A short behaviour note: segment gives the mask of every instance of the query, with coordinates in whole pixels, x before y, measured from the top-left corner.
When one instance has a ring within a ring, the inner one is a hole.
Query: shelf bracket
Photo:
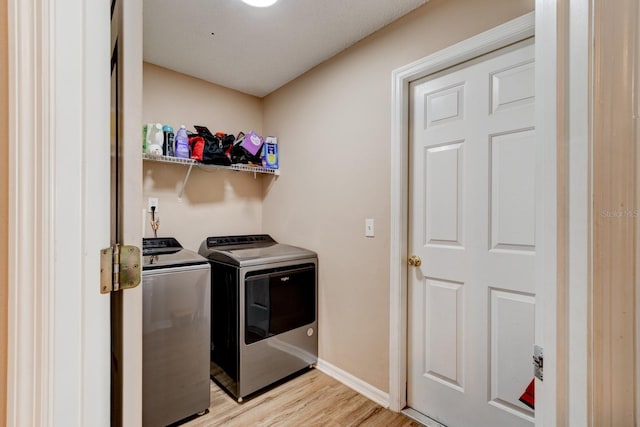
[[[190,163],[184,179],[183,182],[182,187],[178,195],[178,200],[180,201],[182,200],[182,196],[186,187],[194,163]]]

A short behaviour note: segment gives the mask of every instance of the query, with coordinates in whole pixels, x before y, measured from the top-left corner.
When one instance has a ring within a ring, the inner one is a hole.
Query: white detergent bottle
[[[164,134],[162,128],[162,124],[157,123],[153,125],[152,124],[151,129],[148,129],[147,136],[147,153],[154,155],[162,155],[162,147],[164,140]]]
[[[177,132],[175,138],[175,157],[188,159],[190,156],[188,136],[185,125],[181,125],[179,130]]]

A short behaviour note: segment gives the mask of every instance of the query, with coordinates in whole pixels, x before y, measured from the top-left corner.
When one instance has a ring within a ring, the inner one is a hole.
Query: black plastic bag
[[[260,151],[253,156],[248,150],[241,146],[241,144],[245,136],[244,132],[240,132],[237,137],[233,146],[230,152],[230,156],[232,163],[236,163],[261,165],[262,161]]]
[[[231,135],[231,140],[229,140],[228,135],[221,136],[217,134],[215,135],[210,132],[209,129],[203,126],[194,126],[199,135],[203,137],[205,142],[203,152],[202,163],[209,164],[223,165],[227,166],[231,164],[231,160],[227,153],[232,145],[235,138]]]

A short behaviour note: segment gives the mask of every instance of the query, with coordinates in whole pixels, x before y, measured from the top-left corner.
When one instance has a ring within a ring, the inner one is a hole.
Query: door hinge
[[[543,382],[543,361],[544,359],[543,348],[535,344],[534,349],[533,361],[534,369],[534,376]]]
[[[134,246],[123,246],[116,244],[114,246],[101,250],[100,271],[100,292],[104,294],[121,290],[133,288],[139,285],[141,281],[141,272],[140,249]]]

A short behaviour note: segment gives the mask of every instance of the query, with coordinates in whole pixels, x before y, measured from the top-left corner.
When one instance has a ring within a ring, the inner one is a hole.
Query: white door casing
[[[109,299],[99,293],[99,251],[109,243],[109,2],[85,2],[78,0],[62,2],[9,0],[9,69],[10,89],[9,154],[10,158],[9,277],[9,330],[7,426],[66,426],[109,425]]]
[[[7,425],[77,426],[110,425],[110,364],[109,296],[100,294],[100,249],[110,246],[109,192],[110,51],[109,2],[97,2],[40,0],[31,2],[8,0],[9,66],[9,187],[9,308],[7,410]],[[136,244],[140,241],[141,157],[138,143],[141,117],[142,39],[142,1],[124,2],[124,24],[127,35],[123,64],[125,71],[124,131],[125,141],[124,242]],[[126,342],[124,425],[141,425],[141,291],[135,290],[125,297]]]
[[[409,253],[422,257],[422,265],[409,270],[409,311],[408,340],[409,352],[408,405],[446,425],[533,425],[533,411],[518,400],[532,379],[530,356],[534,340],[535,284],[535,256],[542,250],[536,242],[536,154],[534,124],[535,90],[534,83],[533,38],[415,82],[411,86]]]

